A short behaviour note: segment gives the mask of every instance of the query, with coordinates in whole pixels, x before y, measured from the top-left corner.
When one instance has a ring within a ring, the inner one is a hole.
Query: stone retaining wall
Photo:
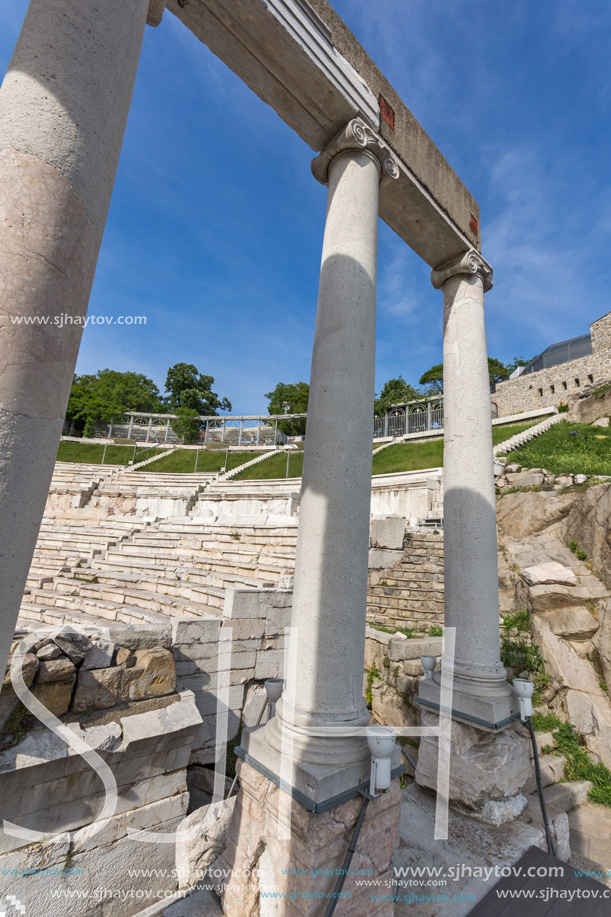
[[[289,624],[292,594],[289,590],[228,588],[223,617],[176,618],[161,626],[110,626],[83,634],[69,629],[41,634],[24,661],[24,677],[35,695],[108,764],[119,789],[116,812],[102,824],[96,821],[104,803],[104,786],[96,770],[58,735],[32,717],[24,720],[9,679],[0,696],[0,783],[0,819],[48,835],[41,842],[0,831],[0,898],[9,891],[36,914],[43,880],[36,871],[45,869],[44,892],[111,888],[113,917],[127,917],[143,909],[139,890],[151,894],[177,888],[174,872],[175,843],[140,843],[128,834],[132,828],[172,834],[194,805],[209,803],[214,764],[219,756],[218,746],[237,737],[242,722],[253,725],[264,698],[263,680],[283,675],[285,627]],[[66,896],[55,901],[57,916],[80,917],[109,913],[98,900]],[[141,868],[160,870],[157,876],[135,877],[128,871]],[[217,724],[227,718],[227,735],[217,735]]]

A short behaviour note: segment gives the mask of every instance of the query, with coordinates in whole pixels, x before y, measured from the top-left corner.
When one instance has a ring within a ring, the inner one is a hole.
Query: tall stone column
[[[515,698],[500,657],[498,570],[490,390],[484,316],[484,294],[492,285],[492,269],[478,253],[473,250],[432,272],[433,287],[443,290],[444,414],[444,538],[445,626],[456,628],[454,665],[442,659],[443,676],[436,675],[434,681],[420,681],[419,690],[423,726],[437,726],[441,677],[453,676],[453,717],[450,748],[450,800],[495,825],[518,815],[526,801],[519,793],[529,774],[528,740],[511,719]],[[433,737],[422,737],[415,780],[423,786],[437,787],[438,743]]]
[[[511,700],[513,694],[500,659],[498,568],[490,390],[484,314],[484,294],[492,285],[492,269],[478,253],[473,250],[432,272],[433,287],[443,290],[444,416],[444,511],[445,625],[456,628],[454,675],[454,708],[489,725],[499,726],[511,716]]]
[[[248,753],[274,770],[273,756],[281,749],[283,733],[289,736],[294,760],[304,766],[329,766],[335,774],[346,761],[355,767],[340,783],[359,783],[354,775],[369,757],[365,738],[340,734],[369,724],[369,713],[362,692],[364,656],[372,462],[371,452],[374,391],[378,200],[379,181],[398,177],[398,167],[379,137],[358,118],[349,124],[311,165],[316,178],[329,186],[311,376],[294,584],[292,624],[294,630],[286,689],[274,720],[248,737]],[[317,793],[310,780],[308,793]],[[299,773],[291,778],[299,783]]]
[[[0,673],[4,670],[52,474],[91,287],[125,129],[149,4],[147,0],[77,0],[32,0],[0,93],[0,592]]]

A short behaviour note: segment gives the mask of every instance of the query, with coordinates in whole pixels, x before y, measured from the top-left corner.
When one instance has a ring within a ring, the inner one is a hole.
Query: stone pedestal
[[[0,442],[0,593],[3,599],[0,626],[0,674],[4,670],[54,466],[93,277],[120,152],[148,10],[148,0],[77,0],[31,0],[21,33],[0,92]]]
[[[247,764],[239,762],[241,788],[231,826],[227,848],[214,865],[214,873],[226,917],[321,917],[335,888],[364,798],[358,797],[319,815],[312,814],[293,801],[289,811],[281,790]],[[398,843],[401,793],[398,780],[393,780],[390,791],[369,803],[346,880],[335,911],[336,917],[393,917],[394,902],[373,902],[371,895],[393,895],[394,885],[391,858]],[[278,893],[277,897],[261,896],[262,892]],[[356,881],[367,880],[367,885],[359,886]]]
[[[530,741],[524,729],[515,724],[497,733],[482,730],[453,720],[451,729],[449,803],[491,824],[501,824],[518,816],[528,801],[520,792],[531,775],[532,767],[529,757]],[[436,791],[438,774],[438,738],[421,737],[416,772],[416,783]],[[439,716],[423,709],[421,726],[438,726]]]

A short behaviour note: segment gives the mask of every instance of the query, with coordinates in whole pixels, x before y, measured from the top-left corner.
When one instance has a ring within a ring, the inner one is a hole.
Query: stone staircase
[[[231,480],[244,470],[260,463],[268,459],[273,455],[275,455],[280,450],[272,449],[262,454],[258,455],[254,459],[250,460],[235,468],[228,471],[220,476],[220,480],[225,481]]]
[[[420,530],[411,530],[405,533],[403,545],[403,558],[390,569],[383,572],[379,581],[369,586],[367,600],[367,618],[374,623],[392,626],[420,629],[443,624],[444,606],[443,534]]]
[[[124,468],[127,473],[131,473],[149,465],[164,457],[155,450],[161,448],[165,448],[169,454],[173,449],[173,445],[160,445],[155,447],[154,448],[154,452],[152,456],[140,462]]]
[[[493,455],[496,456],[507,454],[517,449],[528,442],[546,432],[553,426],[567,418],[561,413],[556,413],[542,421],[542,422],[514,436],[502,443],[496,445],[493,449]]]

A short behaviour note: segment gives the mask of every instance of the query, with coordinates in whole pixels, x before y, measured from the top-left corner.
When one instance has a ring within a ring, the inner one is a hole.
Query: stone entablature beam
[[[398,182],[380,188],[379,210],[381,218],[432,267],[472,248],[479,249],[481,236],[479,205],[410,111],[327,0],[240,0],[239,4],[220,0],[168,0],[168,8],[274,110],[314,151],[324,150],[341,127],[358,116],[377,132],[392,151],[399,168]]]

